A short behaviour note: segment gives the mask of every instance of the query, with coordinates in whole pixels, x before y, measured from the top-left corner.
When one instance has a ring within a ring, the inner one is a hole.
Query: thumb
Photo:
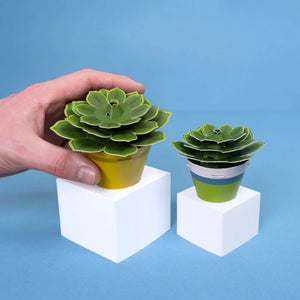
[[[59,177],[88,184],[97,184],[100,180],[101,176],[100,169],[90,160],[82,154],[77,152],[71,151],[61,147],[57,146],[40,139],[36,145],[38,151],[36,151],[34,156],[30,160],[30,164],[29,168],[31,168],[43,171]]]

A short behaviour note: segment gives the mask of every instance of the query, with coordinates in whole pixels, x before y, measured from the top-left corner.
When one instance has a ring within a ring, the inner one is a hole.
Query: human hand
[[[80,71],[66,75],[56,79],[32,85],[20,92],[0,100],[0,138],[1,142],[0,153],[0,177],[11,175],[30,169],[40,170],[54,175],[60,177],[89,184],[97,184],[100,180],[101,175],[98,167],[81,153],[71,151],[70,149],[64,148],[67,145],[65,140],[59,137],[50,130],[50,126],[59,120],[64,118],[64,107],[66,103],[75,100],[82,100],[90,90],[98,90],[102,88],[110,89],[117,86],[127,92],[136,91],[140,93],[144,93],[144,86],[125,76],[112,74],[89,69],[85,69]]]

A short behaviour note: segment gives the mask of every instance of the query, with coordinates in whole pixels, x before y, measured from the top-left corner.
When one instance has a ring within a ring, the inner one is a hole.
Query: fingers
[[[28,168],[40,170],[51,174],[59,177],[88,184],[97,184],[100,180],[101,176],[99,168],[91,161],[82,154],[65,149],[46,142],[40,138],[35,144],[35,148],[40,151],[35,152],[35,156],[30,158]]]
[[[11,100],[9,99],[15,98],[13,97],[17,94],[14,93],[10,95],[5,98],[6,99]]]
[[[29,89],[31,89],[30,94],[35,93],[41,95],[46,99],[42,99],[48,102],[48,105],[60,102],[66,102],[83,98],[90,90],[98,90],[102,88],[110,89],[116,87],[120,88],[127,92],[136,91],[140,93],[144,93],[145,89],[143,84],[137,82],[126,76],[114,74],[89,69],[85,69],[58,78],[31,86]]]
[[[26,169],[21,169],[19,170],[15,169],[17,170],[6,172],[0,172],[0,178],[3,177],[11,176],[14,175],[27,171]]]

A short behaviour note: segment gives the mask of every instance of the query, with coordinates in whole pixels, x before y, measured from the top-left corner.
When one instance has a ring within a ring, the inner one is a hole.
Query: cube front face
[[[203,203],[199,201],[199,199],[192,198],[187,195],[180,193],[177,197],[177,234],[194,244],[208,251],[213,252],[220,252],[222,248],[222,215],[218,212],[208,207],[203,206]]]
[[[127,197],[123,200],[118,202],[116,207],[117,223],[118,260],[121,261],[130,256],[134,253],[140,250],[155,240],[170,229],[170,204],[170,175],[167,175],[153,182],[144,188]]]
[[[223,232],[223,247],[221,255],[225,255],[246,242],[256,235],[258,234],[259,226],[260,202],[260,193],[252,191],[251,196],[249,192],[249,198],[242,205],[238,205],[233,209],[224,214],[224,219],[223,224],[226,224],[226,227]]]
[[[71,182],[63,179],[57,178],[57,185],[59,209],[61,233],[63,236],[80,245],[98,254],[116,261],[117,258],[117,229],[115,207],[115,203],[108,200],[91,191],[88,186]]]
[[[152,242],[170,229],[170,173],[146,166],[140,183],[130,188],[119,190],[108,190],[97,187],[77,183],[62,179],[57,179],[57,184],[61,229],[61,234],[65,237],[82,246],[115,262],[119,262],[127,258],[143,248]]]
[[[250,239],[258,233],[260,198],[260,193],[243,187],[240,187],[237,197],[230,201],[222,203],[209,203],[198,198],[194,186],[177,194],[177,234],[194,244],[208,251],[218,255],[223,256],[235,249]]]

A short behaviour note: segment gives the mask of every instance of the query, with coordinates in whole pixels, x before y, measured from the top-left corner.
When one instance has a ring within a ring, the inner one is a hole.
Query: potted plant
[[[218,128],[212,124],[207,123],[196,130],[192,130],[183,136],[185,142],[178,141],[172,142],[173,146],[181,153],[179,155],[187,158],[187,165],[190,169],[191,173],[198,197],[206,201],[213,202],[224,202],[232,199],[236,197],[243,175],[254,153],[260,149],[265,144],[261,142],[255,142],[251,129],[241,126],[234,128],[230,125],[223,125]]]
[[[76,101],[66,104],[64,111],[66,118],[55,123],[51,128],[57,135],[70,140],[69,144],[72,150],[82,152],[100,167],[102,176],[99,186],[111,189],[117,189],[127,187],[135,184],[140,180],[147,158],[151,146],[166,139],[165,133],[157,130],[166,124],[170,117],[171,113],[160,109],[149,102],[147,98],[137,92],[126,93],[118,87],[110,90],[102,89],[99,91],[90,91],[87,96],[85,101]]]

